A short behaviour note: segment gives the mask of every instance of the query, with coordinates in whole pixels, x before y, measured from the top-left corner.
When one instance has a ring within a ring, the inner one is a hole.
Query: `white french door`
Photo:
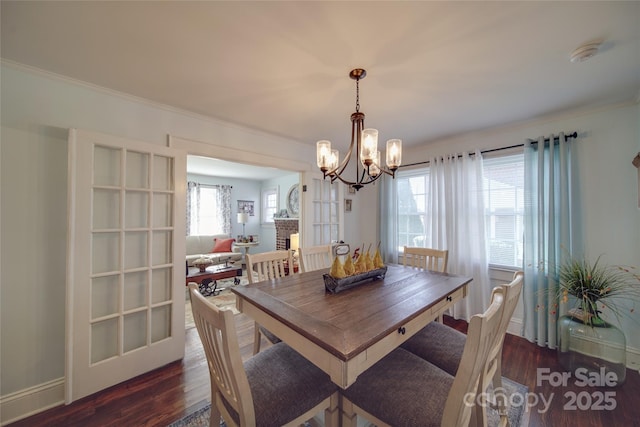
[[[185,200],[186,154],[176,149],[71,128],[69,135],[69,222],[67,284],[67,342],[65,398],[68,403],[184,357],[184,314]]]
[[[330,244],[343,238],[343,226],[342,198],[344,185],[339,182],[331,183],[330,179],[323,179],[322,175],[317,173],[305,173],[303,176],[303,183],[306,187],[307,191],[303,192],[303,201],[305,217],[303,239],[304,245],[309,246]]]

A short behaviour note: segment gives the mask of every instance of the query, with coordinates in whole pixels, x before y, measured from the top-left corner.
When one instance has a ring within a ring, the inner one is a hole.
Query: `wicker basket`
[[[199,263],[195,264],[195,262],[193,265],[198,268],[200,272],[205,272],[207,267],[214,265],[210,262],[208,263]]]

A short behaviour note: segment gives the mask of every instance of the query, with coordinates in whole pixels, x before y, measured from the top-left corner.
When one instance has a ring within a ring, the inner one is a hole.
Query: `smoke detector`
[[[597,54],[602,42],[591,42],[582,45],[573,51],[570,56],[570,61],[573,63],[583,62],[589,59]]]

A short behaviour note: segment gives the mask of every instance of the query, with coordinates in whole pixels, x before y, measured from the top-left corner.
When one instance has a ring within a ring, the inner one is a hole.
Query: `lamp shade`
[[[244,224],[248,223],[249,219],[249,214],[247,213],[242,212],[237,214],[237,222],[240,224]]]
[[[391,139],[387,141],[386,159],[386,163],[390,170],[396,170],[400,166],[401,162],[402,154],[402,141],[399,139]]]
[[[295,251],[297,251],[299,248],[299,233],[292,233],[294,234],[290,234],[290,250]]]

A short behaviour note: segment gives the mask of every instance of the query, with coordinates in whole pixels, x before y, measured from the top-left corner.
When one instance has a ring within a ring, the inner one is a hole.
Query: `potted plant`
[[[631,316],[633,309],[626,308],[620,301],[632,299],[636,300],[640,299],[640,276],[633,273],[632,269],[619,266],[603,265],[599,257],[593,264],[586,259],[571,259],[559,267],[559,291],[560,302],[566,304],[573,299],[576,306],[569,310],[567,315],[560,318],[558,325],[559,346],[558,351],[560,363],[567,369],[574,371],[581,368],[585,374],[595,372],[600,376],[604,373],[614,380],[615,384],[622,384],[626,375],[626,339],[624,333],[618,328],[605,320],[602,316],[603,309],[608,309],[619,321],[621,316]]]

